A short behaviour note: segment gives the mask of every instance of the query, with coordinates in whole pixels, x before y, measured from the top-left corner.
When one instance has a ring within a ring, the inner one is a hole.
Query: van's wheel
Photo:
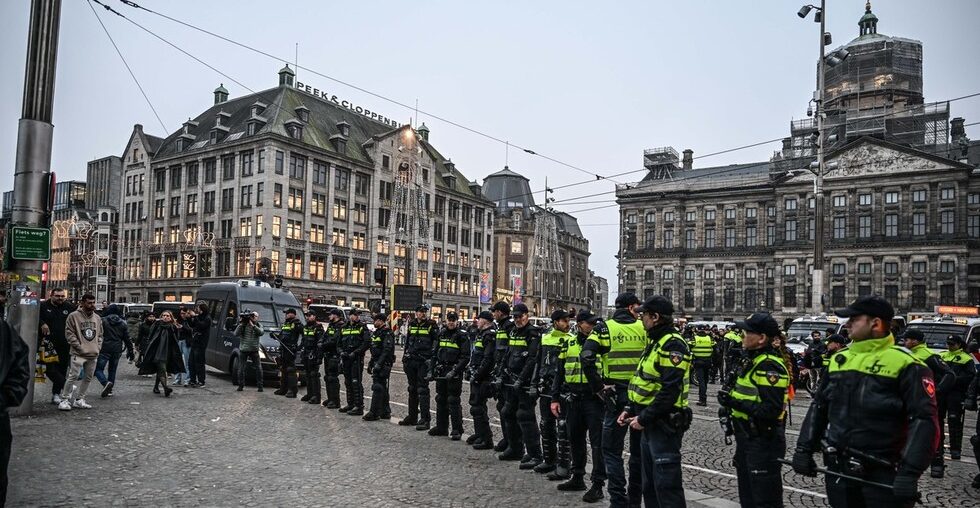
[[[231,380],[233,384],[237,384],[238,379],[239,365],[239,355],[233,355],[230,361],[229,368],[231,375]]]

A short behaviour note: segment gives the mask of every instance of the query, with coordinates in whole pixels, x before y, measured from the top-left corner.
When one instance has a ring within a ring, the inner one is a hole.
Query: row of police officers
[[[692,364],[698,366],[699,403],[705,403],[710,338],[685,339],[674,326],[672,302],[660,295],[643,302],[628,292],[617,297],[615,313],[606,321],[586,311],[574,316],[560,309],[551,315],[553,327],[547,333],[530,323],[528,307],[498,302],[466,328],[452,312],[441,327],[420,306],[407,327],[402,364],[408,383],[408,415],[398,423],[435,436],[463,437],[462,382],[470,382],[469,411],[475,428],[465,441],[476,450],[496,450],[501,461],[519,461],[519,468],[544,474],[563,491],[585,491],[583,501],[598,502],[608,491],[610,506],[685,506],[681,461],[681,442],[694,417],[687,403]],[[934,357],[913,331],[904,336],[908,349],[898,345],[891,334],[892,306],[879,296],[863,297],[836,314],[846,318],[852,344],[834,353],[801,429],[790,464],[798,474],[825,474],[828,500],[832,506],[910,506],[917,498],[917,479],[932,464],[934,476],[942,471],[941,415],[950,422],[950,454],[959,458],[964,408],[976,408],[977,376],[960,340],[952,337],[946,358]],[[789,401],[790,370],[772,342],[780,336],[779,326],[768,313],[754,313],[725,335],[727,341],[741,337],[737,355],[717,397],[725,434],[734,436],[740,504],[744,506],[783,506],[781,467],[785,453],[785,416]],[[346,322],[339,310],[332,313],[325,331],[310,312],[304,325],[292,312],[283,328],[282,395],[296,397],[295,367],[303,368],[308,389],[302,400],[320,404],[319,365],[323,364],[327,395],[321,404],[367,420],[391,419],[388,382],[394,360],[394,337],[383,315],[375,315],[373,333],[362,322],[356,309]],[[371,408],[364,414],[361,377],[366,353],[372,382]],[[500,415],[501,437],[496,440],[487,414],[492,399]],[[436,424],[430,420],[430,383],[436,382]],[[341,408],[338,377],[343,374],[348,398]],[[590,449],[592,462],[588,484],[585,480]],[[818,467],[813,456],[819,452],[825,467]],[[976,450],[980,445],[976,435],[970,440]]]

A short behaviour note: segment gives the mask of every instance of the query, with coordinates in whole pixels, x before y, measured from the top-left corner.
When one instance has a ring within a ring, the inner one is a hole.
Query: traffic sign
[[[15,260],[46,261],[50,259],[51,249],[50,229],[46,228],[32,227],[14,226],[11,229],[10,242],[10,257]]]

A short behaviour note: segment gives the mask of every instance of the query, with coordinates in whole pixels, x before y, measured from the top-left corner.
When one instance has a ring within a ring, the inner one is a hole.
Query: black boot
[[[930,469],[930,476],[933,478],[943,478],[944,474],[945,466],[942,464],[933,464]]]
[[[556,466],[554,463],[550,463],[543,461],[532,469],[534,472],[542,474],[549,473],[555,470]]]
[[[467,445],[473,445],[479,438],[480,437],[476,434],[470,434],[465,441]]]
[[[603,489],[604,485],[603,482],[593,482],[591,487],[583,496],[582,500],[587,503],[592,503],[596,502],[604,498]]]
[[[559,464],[554,471],[547,475],[547,479],[550,481],[560,481],[567,480],[572,476],[568,468],[568,467]]]
[[[972,487],[975,488],[980,489],[980,474],[977,474],[974,478],[971,484]]]
[[[293,390],[290,390],[286,392],[285,397],[288,398],[296,398],[297,396],[297,392]]]
[[[347,413],[349,410],[353,409],[353,406],[349,405],[345,405],[345,406],[339,408],[339,412],[343,413]]]
[[[371,412],[367,412],[369,413],[364,414],[362,418],[362,420],[367,421],[376,421],[380,419],[379,416]]]
[[[407,416],[405,418],[397,422],[398,425],[403,426],[414,426],[418,424],[417,417]]]
[[[304,402],[305,402],[309,401],[312,397],[312,396],[309,392],[299,399]]]
[[[494,447],[494,451],[499,452],[503,452],[509,448],[509,444],[506,437],[505,437],[498,441]]]
[[[352,416],[360,416],[364,414],[364,410],[362,406],[352,407],[348,412],[347,410],[347,415]]]
[[[478,450],[491,450],[494,446],[492,442],[492,439],[490,440],[477,439],[472,445],[473,449]]]
[[[419,421],[419,423],[415,426],[415,430],[420,431],[425,431],[429,429],[430,427],[430,420],[426,419],[424,419]]]
[[[523,455],[519,450],[515,449],[508,448],[498,455],[498,459],[502,461],[516,461],[522,459]]]
[[[542,463],[542,459],[537,456],[530,456],[526,460],[522,460],[519,466],[519,469],[524,470],[532,470]]]
[[[557,488],[560,491],[584,491],[588,488],[585,483],[582,475],[575,474],[567,481],[558,485]]]
[[[276,394],[274,395],[279,395],[281,396],[286,394],[287,390],[284,384],[281,387],[272,393]]]
[[[428,430],[428,435],[431,436],[447,436],[449,432],[445,429],[441,429],[438,427],[432,427],[432,428]]]
[[[313,404],[314,405],[319,404],[321,403],[320,398],[319,396],[312,396],[308,401],[309,404]]]

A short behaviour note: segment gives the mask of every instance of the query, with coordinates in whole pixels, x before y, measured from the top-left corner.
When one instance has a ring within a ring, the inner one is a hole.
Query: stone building
[[[467,315],[479,308],[479,274],[489,269],[492,240],[492,207],[457,169],[429,143],[429,130],[423,126],[416,131],[295,80],[289,66],[279,72],[279,86],[231,100],[224,86],[214,90],[214,104],[161,142],[135,129],[124,157],[125,190],[122,195],[118,291],[122,301],[194,300],[195,289],[205,282],[251,278],[261,267],[282,276],[285,286],[303,301],[365,306],[380,298],[373,275],[375,267],[385,268],[389,283],[421,283],[435,313],[455,308]],[[423,248],[392,242],[387,236],[392,218],[391,207],[399,169],[407,156],[422,169],[430,243]],[[417,136],[420,150],[402,151],[401,136]],[[418,258],[418,273],[410,274],[401,268],[409,255]],[[393,248],[395,260],[393,270],[388,266]]]

